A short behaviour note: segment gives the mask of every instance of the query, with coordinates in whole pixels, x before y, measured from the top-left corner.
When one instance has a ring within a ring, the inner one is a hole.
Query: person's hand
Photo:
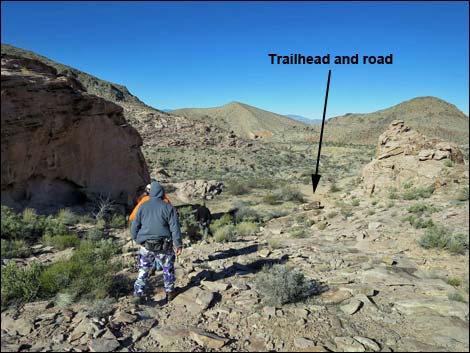
[[[175,254],[176,256],[180,256],[182,252],[182,248],[176,248],[175,250]]]

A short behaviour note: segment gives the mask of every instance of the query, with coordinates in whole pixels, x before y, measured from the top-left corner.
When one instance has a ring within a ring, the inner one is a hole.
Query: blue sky
[[[125,85],[143,101],[157,108],[206,107],[218,106],[233,101],[239,101],[282,114],[297,114],[321,119],[328,68],[332,70],[327,117],[352,112],[372,112],[418,96],[436,96],[452,103],[468,115],[469,108],[469,23],[468,2],[202,2],[14,2],[2,1],[2,42],[24,48],[110,81]],[[267,53],[317,55],[386,55],[394,53],[394,65],[285,65],[271,65]]]

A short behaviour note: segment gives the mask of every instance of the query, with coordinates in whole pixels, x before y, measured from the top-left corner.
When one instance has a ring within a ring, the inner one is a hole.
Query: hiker
[[[132,222],[135,217],[136,214],[141,205],[146,202],[150,199],[149,195],[151,184],[147,184],[145,190],[138,199],[138,202],[129,216],[129,221]],[[163,199],[163,200],[171,205],[171,203],[166,194],[164,194]],[[154,180],[152,180],[152,182],[157,182]]]
[[[204,205],[198,205],[195,216],[198,223],[200,229],[205,239],[208,235],[212,235],[210,233],[210,228],[209,228],[212,218],[210,211],[206,206],[204,201]]]
[[[134,208],[132,212],[129,216],[129,221],[132,222],[138,210],[143,203],[148,201],[150,199],[149,195],[151,184],[147,184],[145,188],[145,190],[138,199],[138,203],[137,204]],[[155,261],[154,266],[151,270],[150,275],[154,275],[155,271],[159,271],[162,269],[162,265],[156,257]],[[163,199],[163,200],[171,205],[171,203],[165,193]],[[152,182],[155,182],[157,180],[152,179]]]
[[[143,300],[144,290],[148,280],[149,272],[154,265],[155,258],[163,267],[164,284],[167,302],[171,301],[176,296],[175,285],[175,271],[174,266],[175,260],[175,256],[180,256],[182,252],[182,236],[176,211],[174,207],[163,201],[164,193],[163,187],[157,182],[152,182],[149,194],[149,200],[142,204],[137,211],[131,226],[131,234],[134,240],[141,246],[138,252],[138,260],[139,273],[134,285],[135,304],[143,304]]]

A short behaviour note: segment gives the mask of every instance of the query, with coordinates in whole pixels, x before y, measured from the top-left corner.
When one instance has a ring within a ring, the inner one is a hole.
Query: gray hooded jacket
[[[182,236],[176,211],[173,206],[163,201],[164,191],[163,187],[157,182],[151,182],[150,199],[139,207],[131,226],[131,233],[133,238],[138,244],[142,244],[145,240],[154,240],[165,237],[172,238],[174,247],[178,248],[182,247]]]

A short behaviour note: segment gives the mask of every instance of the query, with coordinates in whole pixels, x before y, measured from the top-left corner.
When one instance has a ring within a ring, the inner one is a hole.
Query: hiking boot
[[[176,290],[169,292],[166,293],[166,302],[168,303],[172,301],[177,295]]]

